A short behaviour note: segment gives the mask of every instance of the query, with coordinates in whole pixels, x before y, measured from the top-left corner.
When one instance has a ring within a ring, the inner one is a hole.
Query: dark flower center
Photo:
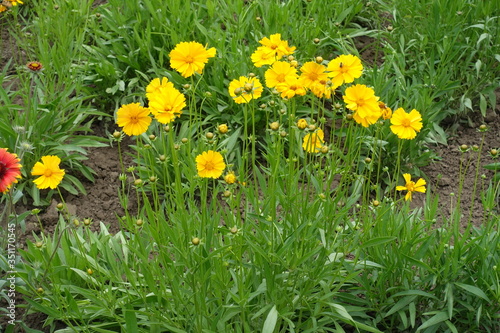
[[[4,162],[0,161],[0,181],[3,178],[6,173],[8,169],[6,167]]]

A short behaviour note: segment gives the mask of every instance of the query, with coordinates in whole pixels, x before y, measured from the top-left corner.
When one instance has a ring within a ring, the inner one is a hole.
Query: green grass
[[[447,143],[442,121],[452,116],[475,120],[496,104],[494,91],[498,86],[499,39],[498,34],[499,1],[373,1],[205,1],[112,1],[94,8],[89,0],[44,3],[32,0],[7,12],[0,24],[7,26],[30,59],[42,61],[42,73],[29,73],[23,66],[5,65],[1,73],[0,146],[18,153],[23,163],[23,178],[2,201],[7,207],[22,200],[43,204],[61,191],[37,191],[29,171],[42,155],[60,155],[68,173],[61,187],[70,192],[82,191],[81,176],[92,179],[92,171],[80,163],[87,152],[81,147],[102,145],[102,141],[90,135],[90,125],[97,117],[108,120],[112,130],[117,109],[124,103],[145,102],[145,87],[153,78],[165,76],[186,95],[187,105],[181,117],[167,127],[155,121],[132,145],[134,166],[121,165],[119,197],[126,214],[120,218],[121,231],[110,235],[104,223],[70,215],[63,206],[55,232],[34,235],[36,241],[19,252],[17,291],[25,296],[27,311],[47,314],[45,324],[54,330],[56,320],[69,327],[58,332],[429,332],[499,331],[500,304],[498,212],[498,179],[487,184],[476,168],[474,200],[481,200],[486,214],[481,227],[471,226],[471,214],[460,207],[461,190],[450,217],[439,211],[440,198],[428,184],[421,206],[412,210],[396,187],[404,184],[402,173],[410,173],[415,181],[422,176],[419,167],[430,162],[434,154],[426,148],[429,143]],[[285,101],[267,88],[260,99],[248,104],[235,104],[227,91],[230,80],[253,73],[264,83],[265,68],[255,68],[249,58],[261,38],[276,33],[298,49],[294,55],[301,64],[321,56],[328,61],[340,54],[357,54],[356,37],[370,37],[377,59],[355,83],[368,84],[392,108],[418,109],[425,125],[415,140],[400,140],[391,132],[388,120],[363,128],[354,122],[342,99],[344,85],[331,100],[319,99],[310,94]],[[196,41],[218,50],[200,75],[186,79],[169,67],[169,53],[180,41]],[[221,152],[228,168],[238,176],[238,183],[198,177],[195,157],[208,149]],[[301,141],[313,128],[301,130],[295,125],[300,118],[326,131],[324,153],[305,153]],[[486,152],[482,145],[470,154],[477,162]],[[9,271],[7,251],[0,256],[1,270]],[[32,144],[29,151],[20,151],[17,137]],[[27,215],[5,216],[5,222],[24,221]],[[121,132],[112,143],[122,152]],[[229,133],[219,133],[219,124],[228,124]],[[463,160],[460,188],[469,161]],[[89,223],[100,223],[99,232],[90,231]],[[130,207],[130,196],[137,197],[137,207]],[[27,326],[21,317],[15,325]],[[268,126],[277,121],[278,130]]]

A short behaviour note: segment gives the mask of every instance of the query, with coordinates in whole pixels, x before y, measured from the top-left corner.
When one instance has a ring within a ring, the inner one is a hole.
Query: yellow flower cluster
[[[144,107],[137,103],[122,105],[117,112],[117,122],[118,126],[123,127],[123,132],[128,135],[139,135],[146,132],[152,120],[150,114],[160,123],[165,124],[171,123],[182,114],[182,110],[186,105],[186,98],[166,77],[153,79],[146,88],[146,95],[148,102],[149,108]],[[189,77],[196,73],[201,74],[205,66],[209,59],[215,56],[216,52],[215,48],[206,49],[202,44],[195,42],[180,42],[169,54],[170,57],[171,67],[178,71],[183,77]]]

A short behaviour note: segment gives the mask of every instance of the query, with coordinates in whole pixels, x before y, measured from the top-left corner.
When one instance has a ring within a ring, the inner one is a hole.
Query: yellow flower
[[[303,64],[303,65],[300,69],[301,72],[300,79],[304,87],[309,88],[316,84],[320,83],[321,81],[326,82],[328,79],[328,74],[324,71],[326,71],[326,67],[315,62],[311,61],[312,62],[307,62]]]
[[[281,40],[281,34],[277,33],[272,35],[271,34],[270,38],[265,37],[259,41],[260,44],[274,51],[275,53],[276,58],[280,58],[284,56],[284,55],[288,55],[292,54],[295,50],[297,48],[293,47],[289,47],[288,42],[288,41],[284,40],[286,41]]]
[[[216,151],[208,150],[210,151],[204,152],[196,157],[197,168],[199,176],[205,178],[213,178],[215,179],[221,176],[226,166],[222,156],[219,152],[214,152]]]
[[[281,93],[281,97],[283,98],[287,98],[289,99],[297,95],[299,96],[303,96],[306,94],[306,90],[304,86],[302,85],[302,81],[296,77],[286,77],[284,82],[279,84],[275,87],[277,91]]]
[[[224,181],[228,184],[234,184],[236,182],[237,178],[233,171],[229,171],[224,177]]]
[[[0,12],[4,11],[13,6],[17,6],[18,4],[22,4],[24,3],[20,0],[5,0],[4,2],[3,0],[1,7],[0,6]],[[1,8],[2,6],[4,9]]]
[[[297,127],[302,130],[306,128],[308,125],[307,121],[305,120],[307,119],[299,119],[297,123]]]
[[[227,124],[220,124],[218,127],[218,129],[219,133],[224,134],[226,134],[228,131],[229,130]]]
[[[334,87],[338,87],[344,83],[349,83],[353,82],[355,78],[359,78],[362,73],[363,67],[359,58],[353,55],[341,55],[334,59],[328,64],[327,69],[329,72],[328,76],[332,79],[332,84]]]
[[[151,112],[158,121],[163,124],[167,124],[173,121],[176,117],[180,117],[182,113],[182,109],[186,106],[186,101],[185,96],[176,89],[172,87],[168,86],[160,86],[157,91],[149,96],[149,105]]]
[[[201,74],[204,67],[210,58],[215,56],[216,52],[215,48],[206,49],[203,45],[197,42],[181,42],[169,53],[171,67],[180,72],[183,77],[189,77],[195,73]]]
[[[158,78],[153,79],[148,85],[146,88],[146,96],[149,100],[151,95],[158,92],[160,87],[167,87],[174,88],[174,87],[173,83],[168,81],[168,78],[164,77],[162,79]]]
[[[398,108],[393,114],[390,120],[392,125],[390,127],[392,132],[397,135],[401,139],[412,139],[416,137],[416,133],[420,131],[423,126],[422,122],[422,118],[419,112],[414,109],[409,113],[406,113],[403,108]]]
[[[37,162],[34,166],[31,172],[32,176],[41,176],[33,181],[38,189],[44,189],[48,188],[55,189],[59,185],[63,178],[65,174],[65,170],[58,168],[61,160],[58,156],[51,155],[47,156],[42,156],[42,162]]]
[[[405,196],[405,200],[412,200],[412,193],[414,192],[418,192],[425,193],[426,191],[425,184],[426,186],[426,182],[423,178],[418,179],[416,183],[412,181],[411,180],[411,175],[407,173],[406,172],[403,176],[406,182],[405,186],[398,186],[397,185],[396,190],[400,191],[404,191],[404,190],[408,191],[406,195]]]
[[[380,108],[378,104],[378,98],[375,94],[374,90],[364,85],[357,84],[347,88],[343,97],[345,103],[347,108],[353,111],[357,111],[362,119],[371,115],[378,115],[379,118],[381,114]]]
[[[304,138],[303,140],[303,144],[302,146],[305,151],[310,153],[319,152],[324,142],[324,132],[320,129],[319,128],[316,132],[307,134]]]
[[[391,118],[392,114],[392,109],[386,106],[386,104],[380,101],[379,102],[379,106],[381,110],[383,119],[386,120]]]
[[[380,114],[375,113],[369,114],[365,117],[361,117],[359,114],[359,112],[355,112],[353,115],[353,118],[356,122],[364,127],[369,127],[369,125],[371,125],[377,122],[380,117]]]
[[[248,103],[250,100],[259,98],[263,91],[262,85],[259,80],[255,77],[250,77],[240,76],[239,79],[235,79],[230,83],[229,88],[229,92],[234,101],[239,104],[244,103]]]
[[[117,112],[117,122],[118,126],[123,127],[123,132],[129,136],[142,134],[146,132],[152,120],[149,116],[150,110],[147,108],[143,107],[138,103],[130,103],[132,104],[123,105]]]
[[[263,46],[259,46],[254,52],[251,56],[252,61],[256,67],[261,67],[264,65],[270,65],[274,63],[277,59],[276,58],[276,52],[273,50]]]
[[[271,88],[275,87],[279,84],[285,82],[286,78],[297,78],[297,73],[296,69],[286,62],[280,61],[276,61],[265,73],[266,87]]]

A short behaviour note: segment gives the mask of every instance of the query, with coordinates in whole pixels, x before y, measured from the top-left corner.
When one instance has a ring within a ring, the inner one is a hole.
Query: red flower
[[[21,172],[20,170],[21,166],[20,161],[15,154],[8,153],[6,148],[0,148],[0,192],[4,193],[9,190],[13,183],[17,183],[17,178],[21,178]]]

